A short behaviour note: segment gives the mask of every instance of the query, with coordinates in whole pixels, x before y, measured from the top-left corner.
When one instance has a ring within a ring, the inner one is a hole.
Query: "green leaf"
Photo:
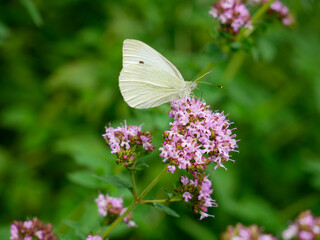
[[[54,148],[58,153],[67,154],[73,157],[74,159],[79,165],[87,167],[95,171],[98,169],[104,169],[104,174],[108,174],[110,170],[110,166],[109,165],[114,162],[105,160],[113,157],[110,152],[106,150],[105,144],[101,137],[85,133],[81,133],[83,134],[78,134],[71,137],[68,137],[58,140],[55,145]]]
[[[179,217],[181,216],[173,210],[166,206],[160,203],[155,203],[153,204],[156,209],[160,211],[162,211],[168,214],[169,215],[173,216],[178,218]]]
[[[130,192],[132,188],[132,184],[131,183],[116,176],[98,176],[94,175],[94,177],[95,177],[102,181],[103,183],[112,185],[118,188],[126,188],[130,190]]]
[[[36,25],[37,26],[38,26],[42,25],[43,21],[41,16],[36,6],[32,0],[20,0],[21,4],[26,8],[32,19]]]

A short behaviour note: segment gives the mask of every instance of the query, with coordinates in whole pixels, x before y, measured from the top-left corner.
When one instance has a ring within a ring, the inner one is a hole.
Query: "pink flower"
[[[90,235],[85,239],[88,240],[103,240],[103,238],[99,236],[94,236]]]
[[[238,34],[240,29],[243,28],[247,28],[251,26],[250,22],[251,18],[250,14],[248,10],[244,4],[242,4],[240,0],[220,0],[214,4],[212,8],[209,12],[210,15],[214,18],[218,19],[222,25],[220,30],[226,31],[234,35]]]
[[[277,16],[280,21],[286,26],[289,26],[293,24],[294,22],[294,18],[289,11],[288,7],[283,3],[282,2],[277,0],[278,1],[274,1],[270,6],[268,12],[269,15],[273,15]],[[248,3],[253,2],[257,3],[261,5],[268,3],[267,2],[269,1],[267,0],[254,0],[256,1],[251,1]]]
[[[192,198],[192,194],[188,193],[190,192],[184,192],[186,193],[182,193],[184,194],[182,195],[186,202],[188,202],[190,198],[191,200]]]
[[[314,224],[314,217],[311,215],[307,215],[304,217],[299,219],[298,222],[301,226],[305,225],[307,227],[312,227]]]
[[[23,225],[26,229],[30,229],[32,227],[33,223],[32,221],[25,221],[23,224]]]
[[[179,184],[175,190],[176,194],[181,194],[182,198],[184,198],[185,202],[189,202],[192,208],[195,213],[200,213],[201,217],[199,218],[202,219],[208,216],[214,217],[206,213],[210,207],[216,207],[217,205],[211,197],[213,191],[211,187],[212,186],[211,182],[208,177],[203,172],[194,174],[195,179],[190,179],[185,176],[181,176]]]
[[[184,176],[181,176],[181,182],[183,185],[187,185],[189,181],[189,178]]]
[[[299,228],[298,225],[294,224],[290,225],[284,232],[283,230],[282,237],[285,239],[289,239],[294,238],[294,235],[295,237],[298,233]]]
[[[99,194],[97,199],[94,201],[97,203],[99,215],[104,217],[107,216],[108,212],[117,213],[119,214],[121,211],[123,207],[123,199],[121,198],[115,198],[111,197],[107,194],[104,196],[103,194]]]
[[[133,166],[135,158],[137,154],[141,155],[153,151],[155,147],[152,143],[152,137],[150,132],[146,132],[141,130],[142,125],[140,126],[127,126],[125,121],[125,124],[118,128],[106,127],[106,132],[103,136],[111,149],[111,153],[115,153],[117,156],[116,162],[120,165],[123,163],[128,167]]]
[[[37,237],[42,240],[43,238],[43,232],[44,231],[40,230],[36,232],[35,235]]]
[[[213,18],[217,18],[218,16],[218,10],[217,9],[213,7],[209,12],[209,13]]]
[[[14,221],[11,227],[10,234],[11,232],[10,240],[31,240],[35,239],[46,240],[57,240],[57,238],[53,232],[52,229],[52,225],[50,224],[45,224],[44,222],[40,221],[35,217],[33,220],[19,221]]]
[[[283,231],[282,236],[285,240],[294,239],[298,238],[302,240],[309,240],[316,239],[320,238],[320,218],[318,217],[314,217],[314,216],[310,210],[306,210],[306,211],[301,212],[297,217],[294,223],[290,225],[287,229]]]
[[[275,240],[276,238],[269,234],[261,234],[258,239],[259,240]]]
[[[127,208],[123,208],[123,200],[122,198],[118,198],[110,197],[107,193],[106,195],[100,194],[99,194],[95,201],[97,203],[99,215],[105,217],[107,223],[108,222],[113,222],[114,220],[125,212]],[[132,221],[132,214],[130,213],[125,217],[123,221],[127,224],[127,227],[131,227],[136,226],[135,222]]]
[[[283,7],[282,3],[279,1],[275,1],[270,5],[270,9],[275,10],[273,11],[281,12],[281,11]]]
[[[127,225],[126,224],[127,228],[133,227],[137,227],[136,223],[132,220],[132,214],[130,213],[123,219],[123,223],[124,221]],[[120,215],[122,215],[127,209],[128,208],[123,208],[121,211]]]
[[[200,211],[200,220],[204,219],[202,218],[213,217],[214,219],[214,215],[211,215],[206,213],[202,211]]]
[[[225,1],[221,1],[221,3],[220,3],[222,8],[227,9],[232,8],[235,3],[235,0],[223,0]]]
[[[229,128],[231,124],[223,113],[215,112],[211,111],[204,101],[194,98],[187,97],[182,99],[176,100],[171,103],[172,108],[168,115],[175,119],[171,124],[171,128],[163,134],[165,141],[160,149],[163,162],[169,162],[168,171],[172,173],[175,171],[176,167],[180,169],[185,169],[191,174],[195,171],[202,171],[211,163],[216,164],[215,169],[219,167],[224,167],[224,163],[230,160],[230,152],[234,151],[237,146],[235,136]]]
[[[17,240],[19,236],[19,231],[16,225],[14,224],[12,224],[11,227],[10,231],[11,235],[10,240]]]
[[[302,240],[313,240],[314,238],[314,237],[313,233],[306,231],[300,231],[299,235],[299,239]]]
[[[223,240],[278,240],[273,235],[269,234],[262,233],[261,229],[259,229],[257,225],[252,225],[247,227],[239,223],[235,225],[237,226],[228,226],[226,231],[222,234],[220,239]]]

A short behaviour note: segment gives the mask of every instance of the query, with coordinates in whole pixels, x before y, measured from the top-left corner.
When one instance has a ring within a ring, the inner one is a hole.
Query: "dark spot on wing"
[[[144,61],[139,61],[140,64],[144,64]]]

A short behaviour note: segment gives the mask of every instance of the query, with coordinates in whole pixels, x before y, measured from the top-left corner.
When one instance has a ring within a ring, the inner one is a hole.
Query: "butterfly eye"
[[[144,61],[139,61],[140,64],[144,64]]]

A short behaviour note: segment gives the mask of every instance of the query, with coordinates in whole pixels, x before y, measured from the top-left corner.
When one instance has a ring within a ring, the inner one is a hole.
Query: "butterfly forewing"
[[[184,81],[183,77],[175,66],[168,60],[158,52],[146,44],[140,41],[132,39],[125,39],[123,45],[123,67],[133,64],[141,64],[141,65],[145,64],[149,65],[156,66],[177,77],[177,81]]]

